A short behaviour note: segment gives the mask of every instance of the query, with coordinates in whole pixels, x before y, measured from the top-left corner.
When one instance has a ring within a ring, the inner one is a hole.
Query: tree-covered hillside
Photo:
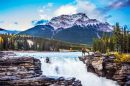
[[[94,26],[89,25],[86,27],[77,26],[77,25],[70,28],[65,29],[61,28],[60,28],[56,30],[54,30],[54,28],[49,25],[39,25],[37,26],[36,26],[32,28],[27,30],[20,33],[18,34],[23,35],[37,36],[42,37],[51,38],[64,41],[72,43],[76,43],[85,44],[92,45],[93,41],[93,40],[91,39],[96,38],[102,37],[103,31],[99,31],[95,29],[97,28]],[[112,35],[111,31],[109,34]],[[105,33],[106,35],[106,32]]]
[[[25,31],[19,33],[20,35],[24,35],[37,36],[49,38],[51,38],[52,34],[52,31],[50,30],[54,30],[53,27],[52,27],[48,25],[40,25],[36,26]]]
[[[76,44],[76,43],[74,44],[58,40],[45,38],[46,37],[38,37],[23,35],[13,35],[5,34],[1,34],[0,37],[0,50],[29,50],[44,51],[59,51],[59,49],[63,49],[64,51],[64,49],[71,50],[69,49],[74,50],[82,50],[80,49],[85,48],[89,47],[88,45],[84,44]]]
[[[102,37],[103,31],[98,31],[93,28],[90,27],[86,28],[78,26],[73,26],[73,27],[66,29],[63,30],[54,35],[53,39],[54,38],[55,39],[64,41],[72,43],[80,43],[85,44],[92,45],[93,41],[93,38],[97,38],[99,37],[97,36]],[[112,35],[111,31],[109,34]],[[106,31],[105,34],[107,33]]]

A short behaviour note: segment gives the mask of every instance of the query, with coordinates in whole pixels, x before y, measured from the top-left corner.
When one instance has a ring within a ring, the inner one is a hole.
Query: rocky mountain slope
[[[108,24],[110,23],[104,22],[106,23],[102,22],[101,22],[95,19],[89,19],[86,14],[82,13],[77,13],[79,14],[67,15],[63,15],[56,17],[52,18],[50,22],[45,25],[49,25],[52,26],[56,31],[58,28],[62,28],[66,29],[72,27],[76,25],[78,25],[82,27],[86,27],[91,25],[91,27],[96,27],[94,28],[99,31],[103,31],[107,32],[105,31],[111,32],[112,30],[112,26]]]
[[[25,35],[38,36],[42,37],[51,38],[53,34],[54,28],[49,25],[40,25],[36,26],[25,31],[19,33],[22,35]]]
[[[76,14],[70,15],[63,15],[56,17],[52,18],[49,22],[44,25],[38,25],[32,28],[22,32],[19,34],[24,35],[39,36],[49,38],[53,38],[55,39],[64,41],[74,43],[80,43],[92,45],[92,38],[98,38],[102,37],[103,30],[104,32],[108,32],[111,33],[112,31],[112,27],[114,27],[108,24],[110,23],[104,22],[106,23],[102,22],[101,22],[95,19],[89,19],[86,14],[80,13]]]

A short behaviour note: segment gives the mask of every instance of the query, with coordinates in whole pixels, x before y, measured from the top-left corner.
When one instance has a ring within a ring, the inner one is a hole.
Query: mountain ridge
[[[69,28],[75,25],[80,25],[82,27],[87,27],[89,25],[93,25],[91,26],[95,25],[99,27],[97,30],[107,32],[112,32],[113,25],[112,27],[109,23],[105,22],[101,22],[95,19],[90,19],[86,14],[82,13],[77,13],[79,14],[67,15],[63,15],[56,17],[55,17],[50,20],[51,21],[45,24],[48,25],[52,26],[55,30],[59,28],[65,28],[63,29]]]
[[[0,29],[0,34],[17,34],[21,31],[13,30],[8,30],[1,28]]]
[[[67,15],[63,15],[56,17],[52,18],[50,22],[49,22],[44,25],[38,25],[29,29],[25,31],[20,32],[19,34],[24,35],[38,36],[43,37],[60,40],[73,43],[78,43],[87,44],[91,45],[92,43],[92,39],[95,38],[101,38],[103,32],[107,32],[112,33],[112,27],[109,23],[105,22],[105,23],[97,21],[99,20],[94,19],[90,19],[85,15],[87,14],[80,13],[79,14]],[[87,42],[84,41],[86,40]],[[92,34],[94,35],[91,35]]]

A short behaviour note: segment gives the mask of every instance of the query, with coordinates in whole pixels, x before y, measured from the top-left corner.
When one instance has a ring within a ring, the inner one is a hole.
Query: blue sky
[[[35,26],[37,23],[41,22],[41,20],[46,23],[47,21],[51,20],[51,18],[62,15],[63,14],[69,14],[82,13],[86,13],[86,14],[89,18],[96,19],[102,22],[107,22],[113,25],[117,22],[119,22],[121,27],[122,26],[126,25],[130,26],[130,0],[0,0],[0,28],[11,30],[17,30],[22,31],[30,28]]]

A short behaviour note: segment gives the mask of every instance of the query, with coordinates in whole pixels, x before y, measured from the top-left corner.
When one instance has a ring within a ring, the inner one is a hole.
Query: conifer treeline
[[[20,35],[13,35],[5,34],[1,34],[0,37],[0,50],[29,50],[44,51],[59,51],[59,49],[68,49],[68,51],[71,47],[72,50],[81,50],[83,46],[84,48],[88,47],[88,45],[82,44],[74,44],[66,42],[60,41],[61,40],[48,39],[44,37],[36,37],[32,36]],[[31,42],[29,45],[29,41]]]
[[[94,37],[93,42],[93,48],[92,48],[94,52],[97,51],[99,51],[103,53],[106,53],[107,50],[111,51],[115,51],[120,53],[124,53],[128,52],[126,53],[130,52],[130,32],[126,30],[125,26],[124,28],[120,28],[119,23],[116,23],[116,24],[113,29],[113,36],[110,37],[108,33],[105,35],[103,32],[103,37],[101,38],[97,38],[95,39]]]

